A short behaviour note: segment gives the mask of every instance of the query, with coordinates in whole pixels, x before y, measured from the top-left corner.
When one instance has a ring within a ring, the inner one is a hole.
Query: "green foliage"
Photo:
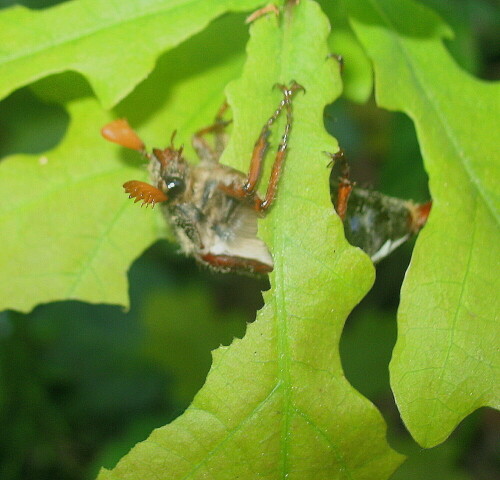
[[[281,28],[274,17],[266,17],[252,26],[247,61],[242,77],[227,88],[228,100],[234,107],[234,131],[222,161],[243,167],[263,123],[279,100],[280,93],[269,88],[274,82],[294,78],[306,88],[306,96],[296,98],[294,113],[296,120],[287,163],[287,175],[280,186],[280,201],[268,217],[262,229],[262,236],[273,249],[275,269],[271,277],[272,288],[265,296],[266,304],[254,324],[250,325],[244,338],[214,352],[213,366],[205,384],[182,417],[155,432],[122,460],[112,472],[103,473],[100,478],[154,478],[166,471],[178,478],[203,478],[208,475],[224,478],[250,478],[258,471],[262,478],[305,478],[332,477],[343,471],[357,478],[371,478],[390,474],[399,462],[397,455],[384,446],[384,428],[376,411],[345,382],[337,352],[331,347],[338,342],[344,318],[370,286],[372,274],[367,258],[338,238],[340,231],[329,202],[327,182],[315,189],[303,189],[304,185],[312,185],[325,169],[328,159],[321,151],[334,149],[333,141],[315,126],[321,123],[323,106],[333,100],[335,84],[324,80],[334,77],[334,62],[325,62],[327,23],[315,3],[304,1],[300,6],[285,12]],[[307,49],[302,49],[308,30],[318,33]],[[300,237],[295,236],[297,218],[306,229]],[[335,314],[331,314],[331,298],[339,298]],[[318,285],[323,285],[324,296],[314,298]],[[342,278],[335,273],[338,268],[347,272]],[[265,72],[259,71],[258,65],[269,65]],[[325,398],[321,403],[314,401],[318,395]],[[249,98],[250,87],[257,95]],[[336,243],[338,255],[332,255]],[[309,167],[304,171],[304,158]],[[315,345],[313,356],[310,345]]]
[[[263,307],[243,337],[213,351],[213,363],[206,382],[184,414],[137,445],[111,470],[102,470],[99,479],[196,478],[387,479],[403,459],[390,449],[385,438],[385,426],[378,411],[345,381],[338,346],[346,317],[372,286],[375,271],[365,254],[347,244],[329,199],[327,152],[335,152],[339,145],[323,128],[323,110],[341,94],[340,68],[329,52],[345,56],[344,97],[364,103],[372,91],[372,61],[378,105],[407,113],[415,124],[434,203],[429,223],[419,237],[402,292],[397,341],[391,365],[392,389],[405,424],[421,446],[432,446],[443,441],[464,417],[484,404],[499,408],[498,349],[498,257],[499,160],[494,135],[500,98],[498,85],[477,80],[460,70],[441,44],[451,30],[429,9],[409,0],[354,0],[324,4],[325,15],[314,0],[287,3],[278,17],[269,12],[252,24],[249,43],[243,15],[232,14],[211,22],[225,12],[250,11],[263,5],[263,0],[146,0],[106,4],[92,0],[79,0],[37,12],[18,6],[0,12],[0,93],[2,97],[27,84],[43,102],[61,104],[71,120],[60,144],[39,155],[16,154],[1,161],[0,246],[0,308],[28,312],[38,304],[67,299],[129,306],[126,273],[133,260],[156,239],[170,235],[157,212],[133,205],[119,189],[123,181],[147,178],[138,156],[103,141],[98,129],[112,118],[126,117],[150,146],[164,146],[174,128],[190,159],[195,155],[188,142],[193,132],[209,123],[226,96],[234,118],[230,141],[221,161],[245,172],[258,131],[282,98],[274,83],[299,82],[307,91],[296,93],[289,153],[276,204],[259,226],[259,234],[271,248],[275,264]],[[183,406],[201,383],[209,362],[207,350],[243,334],[238,315],[219,315],[204,292],[188,286],[182,293],[155,291],[140,314],[150,332],[143,352],[158,365],[182,379],[174,388],[174,399]],[[391,338],[387,325],[378,331],[373,325],[386,314],[364,311],[364,321],[372,321],[370,342]],[[282,118],[273,128],[267,173],[284,124]],[[373,378],[385,376],[379,370],[389,352],[377,347]],[[446,479],[449,448],[433,457]],[[378,386],[373,382],[363,392],[375,395]],[[184,351],[197,353],[184,363]],[[166,324],[159,321],[161,311],[167,311]],[[346,360],[346,366],[356,369],[356,361]],[[367,340],[357,348],[371,350]],[[166,355],[162,345],[174,342]],[[9,402],[0,394],[0,407]]]
[[[129,179],[146,179],[147,171],[138,169],[142,161],[138,154],[130,153],[103,140],[99,133],[100,128],[113,117],[101,109],[95,99],[87,96],[88,91],[71,76],[63,75],[40,82],[35,87],[37,94],[46,99],[53,99],[55,92],[66,100],[66,107],[71,116],[68,132],[60,145],[43,155],[26,155],[12,156],[2,162],[0,177],[6,201],[0,205],[1,229],[12,234],[2,238],[2,256],[0,260],[0,310],[10,308],[27,312],[40,303],[73,298],[95,303],[128,304],[126,272],[131,262],[160,235],[164,235],[164,225],[153,211],[138,208],[123,195],[121,188],[109,188],[110,184],[120,186]],[[154,145],[154,139],[168,139],[171,131],[178,129],[177,139],[187,144],[191,133],[209,123],[223,99],[223,87],[240,72],[242,59],[237,47],[244,48],[244,35],[233,36],[231,45],[223,32],[234,30],[235,21],[241,24],[242,17],[225,19],[160,60],[157,69],[134,93],[117,107],[118,114],[127,118],[141,132],[149,145]],[[207,55],[201,48],[211,41],[212,49]],[[151,118],[144,118],[145,113],[160,107]],[[193,63],[181,64],[183,58],[190,58]],[[219,41],[209,40],[219,35]]]
[[[128,303],[125,273],[130,263],[143,249],[136,240],[144,239],[150,243],[156,238],[155,226],[138,210],[133,211],[125,198],[108,188],[110,183],[119,185],[123,178],[134,175],[135,168],[111,157],[106,162],[102,160],[102,143],[99,139],[95,121],[101,123],[111,119],[98,106],[94,99],[86,98],[67,105],[72,121],[64,142],[43,156],[16,155],[2,163],[2,185],[9,201],[1,203],[0,210],[2,230],[10,233],[2,238],[2,247],[0,287],[2,293],[0,309],[10,308],[29,312],[36,304],[61,299],[79,299],[95,303]]]
[[[349,23],[349,19],[343,2],[334,2],[326,0],[322,0],[320,3],[325,13],[329,18],[332,28],[331,32],[328,39],[328,45],[331,52],[336,55],[341,55],[343,60],[348,60],[343,62],[342,70],[343,88],[342,95],[347,98],[356,102],[363,103],[367,101],[372,94],[373,84],[373,76],[372,67],[368,58],[361,45],[357,39]]]
[[[473,79],[456,67],[441,43],[441,37],[450,32],[434,14],[415,4],[381,0],[372,2],[369,9],[364,1],[349,2],[353,27],[374,63],[377,86],[377,103],[387,108],[406,112],[414,121],[430,181],[433,209],[427,226],[419,237],[402,292],[399,314],[399,334],[391,365],[392,387],[403,419],[416,440],[428,447],[441,443],[466,415],[483,405],[500,408],[499,375],[499,354],[497,343],[500,279],[496,272],[500,256],[500,234],[498,224],[500,201],[500,158],[493,133],[500,114],[499,86]],[[485,336],[492,339],[485,343]]]
[[[104,106],[111,107],[131,92],[136,85],[148,76],[161,52],[172,48],[191,36],[205,28],[210,21],[227,11],[245,11],[261,5],[263,0],[219,0],[213,3],[202,0],[143,0],[132,2],[101,2],[97,0],[81,0],[76,2],[69,2],[35,14],[24,7],[18,6],[5,11],[0,18],[0,30],[2,34],[2,48],[0,58],[0,97],[4,97],[15,89],[51,74],[71,70],[82,73],[87,79]]]

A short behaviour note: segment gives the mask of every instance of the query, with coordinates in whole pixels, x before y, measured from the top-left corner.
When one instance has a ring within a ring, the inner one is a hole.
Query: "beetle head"
[[[175,149],[173,142],[176,132],[174,131],[171,138],[170,146],[164,149],[153,148],[153,157],[159,164],[159,176],[162,184],[162,188],[169,200],[171,200],[183,193],[186,188],[186,184],[189,171],[189,164],[183,156],[183,146]]]

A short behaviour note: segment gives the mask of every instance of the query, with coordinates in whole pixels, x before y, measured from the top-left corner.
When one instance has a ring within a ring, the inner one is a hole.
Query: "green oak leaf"
[[[36,304],[62,299],[78,299],[90,302],[128,303],[126,272],[132,259],[142,252],[138,238],[145,238],[149,244],[157,237],[154,226],[140,210],[133,209],[119,188],[121,183],[135,173],[135,168],[120,161],[117,157],[103,158],[103,148],[98,126],[110,120],[110,116],[102,111],[94,99],[87,98],[68,105],[71,123],[64,142],[53,150],[43,155],[16,155],[2,161],[0,165],[0,185],[5,196],[0,205],[0,230],[4,233],[0,240],[0,310],[8,308],[29,312]]]
[[[499,217],[500,193],[500,157],[495,133],[500,116],[500,86],[473,78],[456,65],[442,44],[442,37],[451,35],[449,30],[431,10],[410,0],[354,0],[347,2],[353,28],[374,64],[378,105],[407,113],[414,122],[429,178],[433,207],[428,223],[419,236],[402,291],[397,342],[390,367],[392,388],[404,422],[416,440],[426,448],[444,441],[459,422],[471,412],[482,406],[500,407],[499,340],[500,242]]]
[[[339,95],[340,83],[337,64],[327,57],[328,22],[315,2],[303,0],[297,5],[286,7],[279,20],[272,16],[263,17],[252,25],[247,62],[242,77],[227,87],[228,99],[233,108],[234,128],[223,161],[239,168],[247,168],[253,145],[263,124],[280,100],[282,94],[271,86],[277,82],[288,83],[293,79],[305,86],[306,93],[297,92],[294,103],[294,119],[287,161],[274,208],[261,223],[260,233],[272,250],[276,266],[270,277],[272,288],[265,295],[266,304],[241,340],[237,339],[228,347],[221,347],[213,353],[213,365],[206,382],[184,414],[167,426],[155,430],[147,440],[138,444],[111,470],[103,470],[98,479],[254,479],[383,479],[389,477],[402,459],[387,446],[382,418],[374,407],[350,386],[343,375],[338,350],[339,339],[346,316],[372,285],[373,267],[366,256],[345,242],[340,221],[334,213],[329,200],[327,157],[322,151],[335,151],[336,142],[323,131],[323,107]],[[276,131],[272,143],[275,149],[280,138]],[[282,128],[282,122],[272,130]]]
[[[149,0],[114,2],[103,2],[99,0],[79,0],[65,3],[42,11],[33,11],[20,5],[0,12],[0,98],[4,97],[15,89],[52,74],[70,70],[78,72],[85,76],[103,105],[108,108],[114,105],[132,91],[134,87],[150,74],[158,57],[161,53],[178,45],[189,37],[202,30],[214,19],[228,11],[246,11],[254,9],[263,4],[263,0]]]
[[[373,73],[371,63],[351,28],[345,7],[341,1],[334,2],[327,0],[322,0],[320,3],[325,13],[329,18],[332,29],[328,39],[328,44],[332,53],[337,55],[341,55],[343,60],[342,77],[343,87],[342,96],[357,103],[363,103],[367,101],[372,94],[373,84]]]
[[[71,120],[66,137],[58,147],[42,155],[17,155],[5,158],[0,164],[0,186],[4,195],[0,207],[0,231],[7,232],[0,237],[0,311],[7,308],[29,312],[36,304],[65,299],[75,299],[95,303],[111,303],[129,305],[126,273],[132,261],[160,236],[165,236],[165,225],[157,210],[142,209],[123,194],[122,184],[129,179],[147,180],[147,173],[140,155],[104,141],[99,132],[100,128],[115,116],[103,111],[94,99],[76,96],[67,105]],[[163,147],[168,143],[173,130],[178,129],[177,141],[188,144],[191,133],[211,122],[224,97],[223,88],[241,72],[246,34],[242,15],[232,15],[216,21],[204,31],[162,57],[154,73],[117,107],[117,116],[127,117],[143,136],[149,146]],[[44,80],[36,89],[38,95],[52,98],[55,92],[74,91],[75,76],[66,76]],[[179,62],[182,58],[191,58],[193,63]],[[201,48],[211,41],[211,50]]]

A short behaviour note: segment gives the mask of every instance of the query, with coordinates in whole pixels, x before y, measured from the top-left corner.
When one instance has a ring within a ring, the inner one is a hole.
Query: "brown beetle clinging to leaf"
[[[278,85],[283,93],[283,98],[277,108],[264,125],[254,147],[248,175],[218,162],[225,145],[224,127],[229,123],[222,119],[226,104],[219,111],[214,124],[199,131],[193,137],[192,144],[200,159],[196,166],[188,162],[183,155],[183,148],[174,148],[174,131],[170,145],[164,149],[153,149],[151,153],[147,152],[144,144],[124,119],[115,120],[102,129],[103,136],[108,140],[141,152],[149,161],[151,184],[135,180],[124,183],[124,188],[130,197],[147,205],[160,203],[166,220],[172,227],[185,254],[193,256],[197,261],[218,271],[234,271],[258,274],[272,272],[273,260],[265,243],[257,237],[257,220],[269,209],[275,198],[279,179],[287,153],[289,136],[292,125],[292,97],[297,90],[304,88],[293,81],[290,86]],[[271,127],[285,109],[287,120],[275,158],[265,197],[261,198],[256,189],[260,179]],[[216,138],[215,148],[211,147],[204,137],[207,133],[214,133]]]

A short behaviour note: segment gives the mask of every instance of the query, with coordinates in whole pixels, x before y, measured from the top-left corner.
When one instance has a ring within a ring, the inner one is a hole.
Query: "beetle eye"
[[[184,192],[186,187],[183,179],[179,177],[168,176],[164,178],[166,185],[167,192],[166,193],[169,199],[172,199]]]

